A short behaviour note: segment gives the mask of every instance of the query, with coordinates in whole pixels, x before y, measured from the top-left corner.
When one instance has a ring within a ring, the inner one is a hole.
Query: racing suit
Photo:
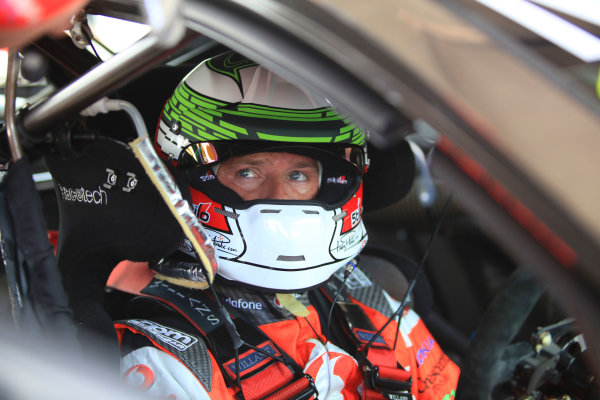
[[[172,317],[153,317],[152,312],[136,313],[144,317],[115,322],[121,344],[122,354],[121,370],[128,383],[141,388],[153,397],[163,399],[211,399],[234,398],[236,391],[235,385],[227,384],[226,367],[231,364],[218,361],[204,344],[204,338],[198,329]],[[308,316],[297,317],[280,305],[275,295],[220,283],[215,284],[216,292],[227,308],[255,326],[271,340],[275,346],[292,359],[312,379],[319,398],[354,399],[383,397],[366,389],[358,359],[325,337],[328,322],[315,304],[314,292],[304,293],[295,296],[308,310]],[[402,369],[410,374],[408,389],[416,399],[450,399],[454,397],[459,371],[458,367],[445,355],[416,312],[407,308],[402,315],[397,343],[391,353]],[[346,284],[348,299],[357,305],[377,329],[384,325],[399,304],[371,280],[367,275],[357,268]],[[187,304],[197,305],[194,292],[154,279],[148,286],[168,294],[174,303],[181,300],[182,308]],[[266,357],[249,353],[238,356],[237,371],[258,368]],[[398,322],[393,321],[382,331],[382,340],[389,344],[394,343]],[[261,387],[243,391],[246,398],[260,392]],[[341,276],[337,275],[331,279],[332,285],[341,285]],[[261,386],[261,382],[242,382],[241,386]],[[206,312],[201,312],[204,318],[210,319]]]

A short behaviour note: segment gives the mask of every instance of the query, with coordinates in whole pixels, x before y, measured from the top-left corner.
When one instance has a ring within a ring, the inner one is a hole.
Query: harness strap
[[[204,291],[193,290],[171,284],[165,281],[154,279],[141,291],[142,294],[156,299],[168,305],[188,320],[205,338],[228,386],[240,388],[236,396],[246,400],[286,400],[290,399],[301,400],[319,396],[311,376],[304,374],[301,367],[257,327],[233,312],[231,316],[240,335],[245,343],[236,351],[227,331],[226,323],[220,313],[216,301]],[[188,368],[189,359],[178,357]]]
[[[367,400],[384,398],[397,400],[412,399],[411,389],[412,381],[410,372],[404,369],[397,361],[394,350],[388,345],[383,337],[378,336],[366,351],[366,346],[378,332],[362,308],[351,300],[350,296],[344,291],[339,291],[331,280],[319,289],[331,306],[335,297],[334,312],[335,317],[341,326],[343,333],[353,346],[355,358],[358,360],[365,384],[362,398]]]

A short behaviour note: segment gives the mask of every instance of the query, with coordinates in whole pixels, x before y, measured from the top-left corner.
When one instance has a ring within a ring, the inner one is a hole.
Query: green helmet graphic
[[[173,160],[178,160],[183,149],[193,143],[202,142],[227,141],[283,142],[287,143],[351,145],[361,147],[365,145],[365,132],[332,108],[326,100],[318,98],[280,78],[268,70],[233,52],[229,52],[203,62],[181,82],[165,105],[160,122],[157,143],[163,153]]]

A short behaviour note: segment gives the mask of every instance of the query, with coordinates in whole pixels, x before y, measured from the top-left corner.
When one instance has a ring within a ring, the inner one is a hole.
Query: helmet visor
[[[318,160],[325,158],[349,162],[353,165],[362,173],[366,172],[369,162],[365,148],[361,146],[354,146],[346,144],[315,144],[305,145],[285,142],[277,143],[271,142],[267,144],[263,141],[258,142],[246,141],[212,141],[210,142],[195,142],[183,149],[178,160],[178,167],[185,169],[200,167],[204,167],[223,162],[232,157],[261,152],[287,152],[305,155]]]

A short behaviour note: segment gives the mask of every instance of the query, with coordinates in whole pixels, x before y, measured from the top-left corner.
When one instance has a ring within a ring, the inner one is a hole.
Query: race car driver
[[[246,400],[272,398],[291,399],[326,398],[453,399],[460,369],[446,356],[415,311],[407,307],[399,313],[401,318],[391,318],[399,305],[362,270],[359,255],[368,238],[362,219],[363,178],[368,166],[365,131],[337,112],[328,102],[234,52],[228,52],[202,62],[183,79],[165,105],[157,129],[156,144],[160,154],[182,174],[189,184],[193,206],[215,247],[219,270],[209,290],[201,290],[186,278],[185,269],[197,263],[192,246],[185,242],[177,253],[150,266],[157,274],[140,291],[131,309],[131,319],[116,322],[122,350],[122,372],[130,384],[137,385],[158,398],[179,399],[241,398]]]

